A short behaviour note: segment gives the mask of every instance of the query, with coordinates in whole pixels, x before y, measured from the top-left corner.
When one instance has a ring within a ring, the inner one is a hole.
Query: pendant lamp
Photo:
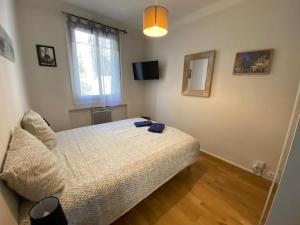
[[[168,10],[164,7],[156,4],[146,8],[144,11],[143,20],[143,32],[146,36],[153,37],[160,37],[165,36],[168,32]]]

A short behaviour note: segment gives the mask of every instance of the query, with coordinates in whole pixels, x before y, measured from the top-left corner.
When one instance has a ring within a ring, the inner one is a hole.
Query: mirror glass
[[[182,95],[186,96],[205,97],[209,97],[210,95],[211,86],[214,66],[215,52],[214,50],[210,51],[186,55],[184,61],[184,67],[182,85]]]
[[[204,59],[199,59],[191,60],[190,63],[189,73],[188,82],[188,89],[191,90],[205,90],[206,80],[207,80],[208,62],[208,58],[202,58]]]

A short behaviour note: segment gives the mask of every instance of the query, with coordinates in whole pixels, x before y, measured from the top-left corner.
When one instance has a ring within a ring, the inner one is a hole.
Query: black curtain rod
[[[62,13],[73,16],[73,17],[77,17],[77,18],[85,20],[91,22],[107,27],[114,29],[120,32],[122,32],[126,34],[127,34],[127,31],[125,30],[120,29],[110,26],[106,25],[102,23],[98,22],[82,17],[76,15],[63,11],[62,12]]]

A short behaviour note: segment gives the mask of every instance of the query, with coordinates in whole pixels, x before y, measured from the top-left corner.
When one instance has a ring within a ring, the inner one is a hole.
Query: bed
[[[57,195],[60,200],[70,225],[108,225],[125,213],[182,170],[192,164],[199,158],[200,148],[198,141],[189,135],[177,129],[167,126],[162,134],[148,132],[147,127],[136,128],[133,123],[144,119],[136,118],[69,130],[57,133],[58,145],[53,151],[65,168],[66,178],[66,184],[64,190]],[[28,213],[32,203],[21,199],[20,208],[20,225],[29,225]]]

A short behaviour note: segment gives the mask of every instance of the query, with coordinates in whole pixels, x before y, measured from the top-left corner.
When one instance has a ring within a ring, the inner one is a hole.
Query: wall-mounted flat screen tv
[[[134,77],[135,80],[152,80],[159,79],[159,62],[157,61],[146,61],[148,62],[143,62],[133,63],[133,67]]]

